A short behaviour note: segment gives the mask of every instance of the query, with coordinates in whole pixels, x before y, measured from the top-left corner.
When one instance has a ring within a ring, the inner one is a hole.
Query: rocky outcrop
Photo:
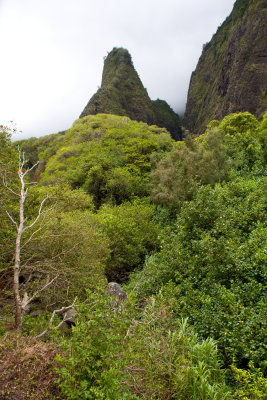
[[[181,121],[179,117],[166,102],[159,100],[152,102],[137,73],[133,65],[131,56],[127,50],[122,48],[114,48],[105,59],[101,86],[99,90],[94,94],[79,117],[101,113],[113,114],[121,116],[126,116],[133,120],[145,122],[150,125],[156,125],[167,128],[176,140],[181,139],[182,134],[181,127]]]
[[[208,122],[213,119],[220,120],[229,113],[249,111],[259,118],[267,110],[267,95],[266,91],[267,73],[266,65],[267,49],[266,0],[237,0],[231,14],[218,29],[210,42],[203,46],[203,51],[195,71],[192,73],[183,124],[190,131],[198,134],[203,133]]]

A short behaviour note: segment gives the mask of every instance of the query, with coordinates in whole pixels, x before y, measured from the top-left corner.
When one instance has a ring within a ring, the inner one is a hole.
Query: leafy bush
[[[211,121],[207,128],[205,134],[199,136],[194,139],[190,136],[185,139],[185,142],[176,143],[172,151],[163,158],[157,165],[155,169],[152,173],[152,188],[151,192],[152,198],[156,203],[166,206],[170,208],[179,209],[183,201],[192,200],[201,185],[213,184],[235,178],[238,176],[246,176],[247,174],[259,176],[263,174],[265,169],[266,155],[266,118],[265,116],[261,125],[251,113],[245,113],[231,114],[225,117],[220,123],[217,121]]]
[[[176,229],[171,232],[169,228],[160,238],[161,251],[148,258],[142,271],[133,274],[129,287],[136,290],[141,299],[159,291],[161,287],[166,287],[166,296],[178,299],[173,306],[173,310],[177,316],[189,317],[189,321],[195,325],[197,331],[202,338],[212,337],[216,339],[222,356],[227,366],[235,357],[238,366],[245,367],[251,359],[264,369],[265,350],[264,337],[266,327],[264,316],[264,285],[266,281],[266,272],[264,267],[266,262],[266,240],[264,186],[265,179],[241,179],[221,185],[217,184],[214,188],[207,186],[199,189],[193,201],[184,204],[178,217]],[[171,280],[175,285],[167,289]]]
[[[237,389],[234,395],[234,399],[239,399],[246,400],[253,399],[257,400],[266,399],[267,387],[267,379],[263,375],[260,369],[255,368],[253,363],[251,361],[249,364],[249,369],[247,370],[238,369],[235,365],[231,366],[237,385]]]
[[[105,269],[106,261],[109,255],[109,244],[107,239],[100,231],[95,228],[92,214],[89,212],[83,212],[78,210],[62,213],[55,210],[51,211],[40,231],[36,233],[27,247],[23,250],[22,259],[27,261],[25,268],[26,277],[31,272],[32,278],[25,290],[32,292],[43,286],[46,282],[48,278],[57,277],[55,281],[46,290],[41,292],[38,298],[45,306],[49,308],[72,301],[77,296],[83,298],[85,294],[85,289],[106,284]]]
[[[222,137],[220,133],[212,131],[204,136],[194,139],[188,136],[185,142],[178,142],[170,153],[160,161],[152,175],[151,195],[153,200],[158,204],[164,205],[168,207],[176,209],[180,207],[183,201],[191,200],[198,189],[199,185],[212,184],[222,181],[228,178],[230,164],[225,151],[222,145]]]
[[[109,280],[117,281],[121,282],[128,278],[129,273],[135,268],[143,263],[145,256],[158,247],[158,228],[152,218],[153,217],[154,207],[145,201],[137,200],[131,203],[125,202],[119,206],[112,207],[104,204],[95,217],[95,219],[101,231],[108,237],[110,245],[110,258],[107,263],[106,273]]]
[[[69,356],[57,358],[63,366],[57,371],[61,374],[60,386],[67,399],[108,399],[112,400],[123,399],[153,399],[166,400],[170,399],[185,400],[189,398],[193,400],[230,399],[229,389],[224,385],[223,374],[218,363],[216,346],[212,340],[199,342],[197,338],[187,326],[186,321],[176,321],[172,319],[170,311],[162,298],[152,299],[141,314],[136,307],[135,301],[131,297],[122,305],[113,298],[104,294],[88,292],[87,304],[80,305],[77,326],[73,328],[73,334],[71,338],[63,342],[64,349],[69,352]]]

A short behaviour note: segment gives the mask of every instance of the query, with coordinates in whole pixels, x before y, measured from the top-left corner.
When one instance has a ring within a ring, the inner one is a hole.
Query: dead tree
[[[25,291],[23,298],[20,293],[19,281],[21,268],[21,243],[23,234],[28,230],[34,227],[34,226],[43,214],[51,210],[53,207],[43,210],[44,204],[50,197],[48,196],[43,199],[39,207],[39,210],[37,215],[32,223],[26,224],[27,220],[24,215],[24,207],[28,192],[28,187],[26,186],[36,182],[25,182],[25,178],[38,164],[38,162],[30,168],[25,168],[26,160],[23,152],[22,154],[19,148],[19,156],[18,175],[20,183],[20,193],[18,193],[8,186],[5,177],[3,177],[3,184],[8,190],[19,198],[19,219],[17,222],[7,210],[6,212],[10,220],[15,226],[17,231],[14,256],[13,279],[13,291],[15,306],[15,324],[16,330],[21,331],[24,314],[27,307],[41,292],[52,284],[57,277],[57,276],[52,279],[47,281],[43,287],[36,291],[30,298]]]

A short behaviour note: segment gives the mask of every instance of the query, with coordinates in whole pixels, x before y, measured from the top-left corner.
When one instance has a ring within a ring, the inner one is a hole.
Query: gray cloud
[[[175,111],[183,112],[191,73],[194,69],[201,53],[203,43],[207,42],[232,9],[235,0],[164,0],[98,0],[45,0],[0,0],[0,49],[2,57],[0,79],[1,94],[0,99],[0,123],[5,123],[9,120],[14,120],[23,132],[17,138],[44,135],[69,128],[100,85],[103,65],[103,58],[114,46],[127,48],[132,56],[135,67],[143,83],[152,99],[161,98],[167,101]]]

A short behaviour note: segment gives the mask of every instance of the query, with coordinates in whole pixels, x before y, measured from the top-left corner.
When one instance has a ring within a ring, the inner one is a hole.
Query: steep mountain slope
[[[167,128],[175,139],[181,139],[181,122],[179,117],[170,107],[166,102],[161,100],[151,101],[146,90],[143,85],[133,65],[131,56],[127,50],[122,48],[114,48],[108,55],[105,60],[102,78],[101,88],[94,94],[79,117],[101,113],[113,114],[122,116],[126,116],[134,120],[145,122],[150,125],[154,124],[163,127]]]
[[[266,13],[267,9],[267,0],[237,0],[230,15],[219,28],[209,43],[203,46],[203,51],[195,71],[192,73],[183,125],[193,133],[203,133],[208,122],[213,119],[221,119],[229,113],[248,111],[259,117],[263,114],[267,107],[266,89],[267,73],[266,67],[267,45]]]

